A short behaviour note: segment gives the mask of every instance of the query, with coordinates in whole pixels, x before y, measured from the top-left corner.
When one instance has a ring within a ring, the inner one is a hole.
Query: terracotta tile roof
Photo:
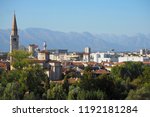
[[[73,84],[79,81],[79,78],[69,78],[68,80],[69,84]]]
[[[118,62],[114,63],[114,65],[124,65],[126,63],[124,62]]]
[[[2,63],[0,63],[0,67],[2,68],[6,67],[6,64]]]
[[[102,69],[94,71],[95,74],[109,74],[110,72],[104,69]]]
[[[104,61],[100,63],[103,65],[114,65],[116,63],[112,62],[106,62]]]
[[[143,64],[150,65],[150,62],[143,62]]]
[[[7,69],[8,68],[10,64],[7,62],[0,61],[0,68]]]
[[[72,62],[73,65],[78,66],[84,66],[82,62]]]
[[[50,60],[46,61],[48,60],[43,60],[33,59],[29,59],[31,62],[36,63],[42,63],[46,62],[53,63],[61,63],[61,62],[54,60]]]
[[[35,63],[42,63],[46,62],[46,60],[42,60],[34,59],[29,59],[30,62]]]

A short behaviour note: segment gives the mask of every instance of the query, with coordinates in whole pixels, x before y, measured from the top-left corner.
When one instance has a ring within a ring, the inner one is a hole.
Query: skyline
[[[137,33],[142,33],[146,34],[150,33],[150,0],[128,0],[124,1],[116,0],[93,0],[95,1],[87,0],[65,0],[61,1],[57,0],[37,0],[39,1],[33,0],[15,0],[11,1],[7,0],[0,0],[0,17],[1,15],[0,29],[11,29],[12,23],[12,17],[15,10],[17,20],[18,28],[23,29],[31,27],[45,28],[65,32],[90,32],[96,34],[104,33],[119,34],[124,34],[133,35]]]

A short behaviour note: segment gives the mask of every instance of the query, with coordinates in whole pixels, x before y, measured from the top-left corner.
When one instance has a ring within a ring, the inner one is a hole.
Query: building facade
[[[85,49],[84,47],[83,60],[85,62],[90,62],[90,58],[91,48],[87,47]]]
[[[102,53],[99,52],[95,53],[91,53],[90,55],[91,61],[98,62],[96,63],[107,62],[118,62],[118,56],[114,53],[110,53],[106,52],[108,53]]]
[[[123,56],[125,57],[120,57],[118,58],[118,62],[126,62],[130,61],[139,62],[144,62],[149,61],[149,57],[137,56]]]

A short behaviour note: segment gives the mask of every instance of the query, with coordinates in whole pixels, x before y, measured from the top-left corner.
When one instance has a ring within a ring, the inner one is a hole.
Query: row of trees
[[[112,70],[109,75],[104,74],[99,76],[95,78],[92,78],[92,72],[90,68],[91,67],[86,67],[84,71],[83,75],[79,81],[79,82],[73,84],[69,84],[68,81],[68,77],[65,77],[63,83],[58,83],[50,82],[49,79],[45,73],[44,69],[42,69],[40,65],[34,64],[28,59],[29,53],[22,51],[18,50],[20,51],[15,51],[12,53],[13,59],[14,62],[12,64],[15,70],[7,71],[1,69],[0,72],[0,99],[30,99],[28,100],[35,99],[47,99],[54,100],[56,99],[61,100],[70,99],[77,100],[75,99],[84,100],[89,100],[96,99],[94,100],[109,99],[118,99],[116,100],[123,99],[150,99],[150,66],[144,65],[143,63],[137,62],[128,62],[123,65],[113,67]]]

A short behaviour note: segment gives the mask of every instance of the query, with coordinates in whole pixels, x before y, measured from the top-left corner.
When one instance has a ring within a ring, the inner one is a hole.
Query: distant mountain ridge
[[[63,33],[65,32],[53,31],[48,29],[36,28],[26,28],[28,29],[20,30],[19,29],[19,33],[20,45],[28,46],[30,44],[37,44],[42,49],[43,42],[46,41],[46,42],[48,46],[47,48],[50,49],[67,49],[70,51],[83,51],[83,47],[84,48],[88,46],[91,47],[92,51],[108,51],[112,49],[114,49],[117,51],[131,51],[138,50],[142,48],[150,48],[150,34],[144,35],[146,34],[137,34],[133,36],[122,35],[104,34],[92,34],[88,32],[79,33],[75,32]],[[10,30],[0,30],[0,41],[1,39],[0,46],[0,51],[9,51]]]

